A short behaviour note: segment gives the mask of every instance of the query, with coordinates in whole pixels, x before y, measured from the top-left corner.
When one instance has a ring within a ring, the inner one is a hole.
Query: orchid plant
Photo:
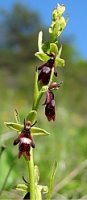
[[[45,100],[43,104],[45,107],[45,114],[47,118],[48,121],[55,120],[55,99],[54,95],[53,90],[59,89],[62,83],[54,82],[54,76],[58,77],[57,76],[57,67],[62,67],[66,64],[65,63],[64,59],[61,58],[62,46],[58,47],[58,37],[59,37],[66,26],[68,20],[64,18],[63,14],[65,10],[65,6],[63,5],[59,5],[53,10],[52,17],[52,22],[49,28],[49,39],[47,42],[43,42],[43,35],[42,31],[39,32],[38,39],[38,52],[35,53],[35,55],[38,59],[42,61],[42,65],[36,68],[35,73],[34,91],[33,96],[33,103],[31,111],[28,114],[24,119],[24,123],[22,125],[20,122],[19,115],[17,110],[15,110],[15,123],[13,122],[5,122],[5,123],[9,128],[14,130],[16,131],[18,135],[16,139],[14,140],[13,145],[15,145],[19,144],[19,147],[18,158],[21,158],[21,156],[24,156],[26,160],[28,167],[29,178],[29,182],[28,182],[24,179],[25,184],[18,184],[16,189],[24,192],[24,198],[22,199],[40,200],[42,199],[42,195],[43,193],[47,193],[46,199],[49,200],[51,199],[51,195],[53,186],[54,177],[57,165],[57,162],[54,163],[51,174],[50,179],[48,186],[39,185],[39,171],[38,166],[34,165],[33,150],[35,148],[35,144],[33,138],[33,136],[41,135],[45,135],[48,137],[49,133],[45,130],[41,128],[35,126],[37,118],[38,106],[39,108],[40,101],[43,95],[45,95]]]

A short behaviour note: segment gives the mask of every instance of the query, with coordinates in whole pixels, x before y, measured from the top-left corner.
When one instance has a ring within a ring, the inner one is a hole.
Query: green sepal
[[[50,43],[50,53],[54,53],[56,56],[58,53],[58,49],[57,44],[53,43]]]
[[[45,130],[37,127],[32,127],[31,129],[31,133],[34,135],[44,135],[45,136],[51,134],[49,133]]]
[[[42,42],[43,32],[41,30],[38,35],[38,48],[39,52],[43,52],[42,46]]]
[[[24,126],[25,125],[15,123],[13,122],[5,122],[5,125],[11,129],[13,129],[13,130],[21,132],[23,130]],[[31,133],[34,135],[48,135],[51,133],[49,133],[43,129],[36,127],[31,127]]]
[[[24,126],[24,125],[12,122],[5,122],[5,125],[9,128],[14,130],[17,131],[21,132]]]
[[[58,55],[55,60],[55,66],[58,67],[64,67],[65,65],[65,60],[60,58],[59,57]]]
[[[47,61],[49,60],[49,56],[43,52],[37,52],[36,51],[35,56],[41,60],[42,61],[48,62]]]
[[[33,111],[30,111],[26,118],[27,122],[28,120],[31,121],[33,123],[35,121],[37,113],[36,110],[31,110]]]
[[[29,189],[27,185],[25,184],[18,184],[16,188],[18,190],[26,192],[30,190]]]
[[[57,161],[55,161],[52,168],[50,175],[49,185],[48,188],[47,200],[50,200],[51,198],[52,191],[54,182],[55,175],[57,168]]]

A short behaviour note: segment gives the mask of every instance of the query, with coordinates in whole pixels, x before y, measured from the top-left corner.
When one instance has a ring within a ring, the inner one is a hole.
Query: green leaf
[[[55,161],[52,168],[50,176],[49,184],[48,189],[47,200],[50,200],[51,198],[52,191],[54,182],[55,175],[57,167],[57,162]]]
[[[49,133],[43,129],[36,127],[32,127],[31,129],[31,133],[34,135],[45,135],[43,136],[48,135],[51,133]]]
[[[38,48],[39,52],[43,52],[42,45],[42,40],[43,32],[41,30],[38,35]]]
[[[50,43],[50,53],[54,53],[56,56],[58,53],[58,48],[56,44],[54,43]]]
[[[48,62],[47,61],[49,60],[49,56],[46,54],[41,52],[37,52],[36,51],[35,56],[38,58],[42,61]]]
[[[24,126],[24,125],[12,122],[5,122],[5,125],[9,128],[14,130],[17,131],[21,132]]]
[[[60,67],[64,67],[65,65],[65,60],[60,58],[59,57],[58,55],[55,60],[55,66],[58,67],[59,66]]]
[[[31,110],[33,111],[30,111],[26,118],[27,122],[28,120],[31,121],[33,123],[35,120],[37,114],[36,110]]]
[[[26,191],[27,193],[28,189],[28,186],[24,184],[18,184],[16,188],[18,190],[22,191]]]

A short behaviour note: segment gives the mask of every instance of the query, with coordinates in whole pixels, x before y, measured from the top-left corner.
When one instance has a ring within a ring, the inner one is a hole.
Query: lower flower
[[[45,114],[48,120],[49,121],[53,120],[54,122],[55,118],[55,104],[54,95],[52,91],[50,90],[48,90],[46,94],[46,99],[44,104],[45,106]]]
[[[15,139],[13,144],[16,145],[19,143],[19,152],[18,157],[20,158],[23,154],[29,161],[30,157],[30,150],[31,146],[33,148],[35,148],[35,145],[32,138],[31,134],[30,129],[35,123],[32,125],[30,121],[26,121],[26,123],[24,120],[24,128],[18,137]]]
[[[55,121],[55,100],[52,100],[50,103],[46,104],[45,109],[45,114],[49,122],[50,121],[52,120]]]

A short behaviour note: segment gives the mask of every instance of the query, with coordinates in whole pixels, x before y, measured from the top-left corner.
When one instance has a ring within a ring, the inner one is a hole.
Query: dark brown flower
[[[52,82],[49,87],[47,92],[46,93],[46,99],[44,104],[42,105],[45,105],[45,114],[49,122],[50,121],[52,120],[55,121],[55,102],[54,95],[52,91],[53,90],[55,89],[59,89],[61,84],[62,84],[62,82],[58,83],[54,82]]]
[[[24,128],[18,137],[15,139],[13,144],[16,145],[19,143],[19,152],[18,156],[19,158],[23,155],[28,159],[30,159],[30,150],[31,146],[33,148],[35,148],[35,145],[32,138],[31,134],[30,129],[35,123],[32,125],[30,121],[26,121],[26,123],[24,119]]]
[[[55,59],[55,57],[51,58],[44,64],[39,67],[38,66],[38,70],[40,70],[39,77],[38,75],[38,80],[39,82],[40,80],[43,85],[47,85],[49,82],[51,74],[52,69],[54,66],[54,75],[57,76],[57,72],[54,65]]]
[[[48,120],[49,121],[53,120],[54,122],[55,118],[55,106],[54,93],[53,95],[52,91],[48,90],[46,94],[46,99],[44,104],[45,106],[45,114]]]

